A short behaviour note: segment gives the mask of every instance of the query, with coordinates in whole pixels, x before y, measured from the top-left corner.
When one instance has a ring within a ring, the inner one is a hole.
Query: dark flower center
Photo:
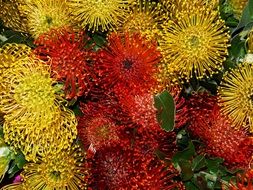
[[[50,25],[51,24],[53,20],[52,17],[46,15],[46,23]]]
[[[123,63],[123,68],[127,70],[131,69],[133,64],[133,61],[129,60],[130,59],[125,59],[124,61],[123,59],[122,65]]]

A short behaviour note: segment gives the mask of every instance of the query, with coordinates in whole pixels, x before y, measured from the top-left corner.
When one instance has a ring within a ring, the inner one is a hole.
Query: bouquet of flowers
[[[154,190],[212,190],[216,189],[231,190],[253,190],[253,23],[253,0],[17,0],[0,0],[0,170],[0,186],[1,190]]]

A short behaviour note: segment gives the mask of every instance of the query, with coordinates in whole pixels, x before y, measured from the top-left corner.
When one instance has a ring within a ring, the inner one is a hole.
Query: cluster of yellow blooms
[[[0,110],[4,115],[4,126],[3,124],[4,139],[14,151],[21,150],[27,161],[33,162],[26,166],[27,170],[22,173],[24,176],[24,182],[21,189],[33,189],[32,187],[40,189],[39,186],[48,186],[52,189],[66,186],[70,189],[78,189],[79,185],[70,180],[80,183],[85,179],[75,175],[82,175],[83,172],[74,173],[80,167],[79,165],[84,163],[84,155],[79,155],[80,148],[73,146],[73,142],[76,138],[77,134],[77,122],[74,113],[70,110],[62,105],[57,96],[54,87],[55,82],[50,76],[50,67],[32,55],[30,48],[25,45],[11,44],[6,44],[0,50],[0,66],[1,70],[0,77]],[[50,186],[52,183],[59,180],[54,177],[60,175],[68,175],[63,181]],[[48,185],[42,184],[36,184],[36,179],[40,178],[44,176],[46,181],[42,180]],[[55,169],[46,170],[46,164],[50,164],[55,165]],[[36,175],[32,178],[30,173],[33,173],[32,167],[34,168]],[[36,172],[42,171],[40,177]],[[29,180],[26,180],[26,175],[29,176]],[[61,168],[66,168],[66,170],[61,171]],[[24,188],[28,184],[29,188]],[[58,171],[57,175],[53,174]],[[76,164],[76,168],[72,167]],[[59,165],[66,164],[63,166]]]

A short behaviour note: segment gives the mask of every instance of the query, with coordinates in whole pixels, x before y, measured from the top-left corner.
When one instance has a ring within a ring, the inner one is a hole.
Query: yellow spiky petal
[[[192,7],[191,9],[183,11],[178,15],[176,21],[171,21],[163,25],[164,31],[163,39],[160,42],[160,48],[164,56],[165,68],[174,67],[174,68],[181,78],[184,78],[188,81],[194,75],[198,78],[202,78],[205,76],[210,76],[222,67],[222,64],[225,60],[228,53],[227,49],[229,40],[229,35],[227,32],[227,28],[224,23],[224,22],[220,17],[218,11],[213,10],[205,7],[198,7],[196,8]]]
[[[138,0],[133,6],[131,10],[127,15],[125,20],[119,28],[119,31],[123,32],[127,30],[127,31],[134,32],[139,32],[144,35],[145,35],[150,39],[158,39],[161,28],[161,25],[164,21],[168,19],[168,12],[167,12],[162,8],[161,4],[152,2],[148,0]]]
[[[102,31],[115,30],[118,26],[118,25],[124,21],[126,15],[129,10],[129,5],[134,0],[68,0],[67,2],[70,7],[71,7],[72,11],[72,15],[75,21],[79,23],[83,28],[87,28],[88,30],[93,32],[96,31]]]
[[[19,5],[19,8],[21,15],[27,19],[27,26],[29,33],[33,35],[33,37],[37,38],[40,35],[49,31],[54,28],[66,27],[71,25],[70,12],[70,11],[65,1],[61,0],[37,0],[35,1],[24,1],[20,2],[23,4]]]
[[[49,67],[39,60],[29,58],[24,59],[20,59],[14,63],[16,66],[8,69],[2,74],[3,81],[0,81],[1,85],[5,88],[0,92],[0,110],[5,114],[4,117],[5,121],[3,126],[4,132],[4,140],[15,149],[20,149],[25,155],[27,160],[36,160],[37,155],[43,155],[49,152],[59,151],[63,148],[68,148],[76,137],[77,133],[76,128],[77,122],[73,112],[63,108],[60,109],[58,100],[57,100],[53,86],[54,81],[50,77]]]
[[[247,63],[245,62],[234,69],[230,72],[227,72],[224,76],[218,92],[219,92],[220,102],[221,108],[224,114],[228,115],[231,119],[235,127],[238,128],[244,126],[250,128],[250,132],[253,132],[253,87],[252,89],[253,83],[253,67],[252,63]]]
[[[72,150],[67,150],[60,152],[57,154],[51,154],[41,158],[38,162],[34,163],[29,163],[24,166],[24,171],[20,174],[23,178],[23,182],[19,184],[9,185],[3,188],[3,190],[19,189],[26,190],[80,190],[87,189],[86,184],[86,179],[88,172],[85,161],[85,155],[81,149],[76,144],[70,149]]]

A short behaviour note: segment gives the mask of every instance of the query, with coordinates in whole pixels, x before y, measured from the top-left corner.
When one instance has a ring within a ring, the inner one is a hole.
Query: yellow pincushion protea
[[[80,190],[87,189],[87,178],[88,170],[86,164],[85,157],[85,153],[81,149],[81,148],[76,145],[72,147],[71,146],[71,150],[67,150],[60,152],[57,154],[51,154],[41,158],[38,162],[34,163],[29,163],[24,166],[24,171],[20,174],[23,178],[23,182],[19,184],[13,184],[3,187],[3,190],[19,189],[22,190]]]
[[[207,7],[192,7],[191,9],[182,11],[177,16],[176,20],[167,22],[163,25],[164,33],[162,40],[160,40],[160,49],[164,56],[165,68],[173,67],[181,78],[187,79],[187,81],[195,75],[199,79],[205,76],[210,76],[222,67],[222,63],[226,60],[228,53],[227,46],[228,48],[229,36],[224,21],[219,17],[219,12]]]
[[[19,0],[7,0],[9,1],[4,0],[0,0],[0,18],[3,22],[5,26],[13,29],[17,31],[23,32],[27,32],[27,28],[26,24],[27,22],[25,18],[21,16],[19,11],[18,8],[19,4]]]
[[[0,78],[6,69],[7,69],[15,65],[12,63],[14,63],[20,59],[21,59],[25,58],[30,57],[32,50],[31,52],[31,48],[23,44],[17,44],[13,43],[11,44],[6,44],[2,47],[0,49]]]
[[[253,53],[253,32],[252,30],[249,34],[247,41],[248,47],[248,51],[249,53]]]
[[[125,20],[119,28],[119,31],[123,32],[126,31],[135,32],[139,32],[151,39],[156,39],[159,35],[161,29],[161,25],[164,21],[168,19],[168,12],[167,12],[162,8],[161,4],[152,2],[148,0],[138,0],[133,6],[131,10],[127,15]]]
[[[217,8],[219,4],[219,0],[190,0],[192,1],[186,0],[161,0],[161,4],[165,7],[170,14],[169,14],[171,19],[175,19],[175,18],[178,13],[179,15],[181,11],[184,11],[188,9],[195,8],[200,7],[198,8],[204,7],[208,7],[212,9],[216,9]]]
[[[30,33],[36,38],[41,34],[45,33],[49,31],[53,28],[58,28],[67,26],[71,26],[70,11],[65,1],[61,0],[49,0],[23,1],[20,0],[19,10],[20,10],[21,15],[27,19],[27,26],[29,33]]]
[[[221,108],[224,114],[228,115],[231,119],[235,127],[238,128],[243,127],[241,126],[249,127],[250,132],[253,132],[253,75],[253,67],[252,63],[246,63],[246,62],[238,66],[238,68],[234,69],[230,72],[227,72],[224,76],[218,91],[219,92],[220,102]]]
[[[102,31],[102,32],[110,30],[115,30],[119,25],[121,23],[124,21],[126,15],[129,11],[129,4],[134,1],[132,0],[67,0],[67,4],[71,7],[73,19],[78,23],[84,28],[86,28],[90,31],[94,32],[95,31]]]
[[[20,149],[25,155],[27,160],[36,160],[37,155],[43,155],[49,152],[55,152],[59,151],[63,148],[69,147],[77,135],[76,127],[77,123],[74,113],[64,108],[60,109],[53,86],[54,81],[50,77],[49,67],[39,60],[29,58],[21,59],[13,63],[17,66],[7,69],[3,74],[1,84],[4,88],[4,90],[0,91],[0,109],[4,114],[4,140],[15,149]]]

